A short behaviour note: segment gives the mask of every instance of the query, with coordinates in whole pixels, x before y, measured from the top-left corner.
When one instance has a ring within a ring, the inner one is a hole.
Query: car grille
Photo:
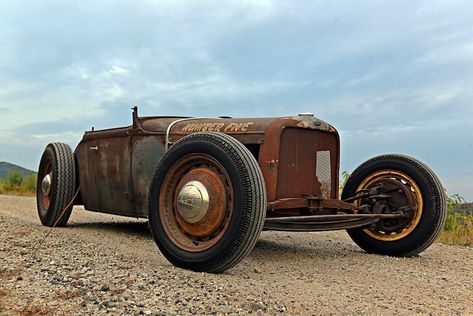
[[[323,197],[329,199],[331,196],[331,183],[332,185],[331,176],[331,164],[330,151],[316,151],[316,180],[321,183],[321,189]]]

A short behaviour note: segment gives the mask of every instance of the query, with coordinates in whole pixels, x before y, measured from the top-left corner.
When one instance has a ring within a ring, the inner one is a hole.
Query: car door
[[[80,180],[79,178],[81,197],[85,209],[95,211],[100,211],[99,198],[96,188],[96,173],[98,158],[96,151],[98,148],[96,139],[90,140],[82,140],[75,151],[75,156]]]
[[[89,149],[90,158],[94,160],[93,167],[93,171],[95,175],[95,188],[98,199],[99,208],[102,211],[123,215],[134,216],[135,212],[133,205],[133,197],[131,167],[131,138],[127,134],[106,138],[97,139],[95,147]]]
[[[75,152],[79,172],[82,200],[85,208],[89,210],[100,211],[117,214],[131,216],[135,216],[135,210],[133,202],[133,197],[131,167],[131,143],[130,128],[118,128],[106,130],[87,132]]]

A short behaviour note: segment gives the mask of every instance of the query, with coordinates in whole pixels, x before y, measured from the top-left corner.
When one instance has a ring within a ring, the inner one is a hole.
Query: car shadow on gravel
[[[88,223],[70,223],[67,227],[71,229],[94,230],[113,232],[120,233],[128,234],[140,237],[147,238],[151,239],[152,237],[148,226],[148,222],[92,222]]]
[[[352,257],[359,256],[363,251],[350,243],[342,242],[331,239],[322,238],[312,235],[310,239],[306,237],[295,235],[289,237],[284,233],[271,232],[271,235],[262,235],[249,255],[250,258],[255,258],[262,257],[277,261],[281,258],[289,255],[295,258],[303,258],[310,257],[314,258],[347,257]],[[151,240],[152,238],[147,221],[113,222],[96,222],[78,223],[69,223],[66,228],[73,229],[79,229],[85,231],[98,231],[106,234],[113,233],[119,233]]]
[[[279,241],[266,239],[259,239],[255,247],[250,256],[270,258],[278,261],[278,258],[290,256],[295,259],[298,257],[313,257],[327,258],[332,257],[336,258],[341,257],[356,257],[364,253],[363,251],[354,245],[349,244],[332,240],[319,240],[315,239],[311,241],[306,240],[302,242],[299,240],[290,241],[286,240]]]

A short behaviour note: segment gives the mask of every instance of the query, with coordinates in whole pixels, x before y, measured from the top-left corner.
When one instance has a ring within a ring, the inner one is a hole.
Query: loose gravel
[[[244,314],[267,315],[328,315],[389,315],[396,314],[473,315],[473,248],[435,244],[419,256],[412,258],[396,258],[366,254],[354,245],[344,232],[302,233],[263,232],[254,250],[239,265],[222,274],[197,273],[173,267],[159,252],[149,233],[146,221],[89,212],[75,206],[68,227],[54,229],[41,247],[36,249],[49,229],[40,225],[33,198],[0,196],[0,315],[231,315]]]

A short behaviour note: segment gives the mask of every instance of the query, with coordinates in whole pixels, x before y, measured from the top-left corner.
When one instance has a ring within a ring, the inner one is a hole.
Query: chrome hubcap
[[[43,178],[41,187],[42,187],[43,196],[44,195],[49,195],[51,190],[52,180],[51,173],[49,173]]]
[[[209,195],[207,190],[201,182],[197,181],[190,181],[184,185],[180,191],[177,198],[177,207],[180,214],[186,222],[191,223],[196,223],[203,219],[207,213],[209,206]]]

